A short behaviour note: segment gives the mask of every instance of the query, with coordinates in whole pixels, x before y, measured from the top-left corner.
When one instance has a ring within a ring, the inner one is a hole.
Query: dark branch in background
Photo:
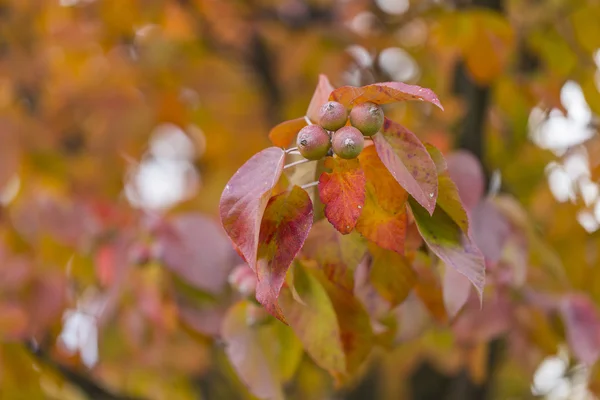
[[[43,363],[59,372],[63,377],[73,385],[77,387],[92,400],[145,400],[139,397],[123,395],[115,393],[101,386],[89,377],[66,366],[55,360],[33,340],[27,340],[24,344],[26,348],[34,358],[35,357],[39,362]]]

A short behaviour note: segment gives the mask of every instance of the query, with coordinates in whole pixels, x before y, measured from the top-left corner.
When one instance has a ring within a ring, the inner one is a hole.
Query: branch
[[[92,380],[93,379],[62,364],[59,361],[55,360],[33,340],[26,340],[24,345],[31,355],[39,361],[56,370],[67,380],[72,384],[76,386],[93,400],[144,400],[139,397],[117,394],[107,389]]]

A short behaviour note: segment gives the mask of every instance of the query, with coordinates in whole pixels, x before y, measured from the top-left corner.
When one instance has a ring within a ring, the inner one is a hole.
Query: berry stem
[[[284,166],[284,170],[295,166],[303,164],[309,162],[313,161],[314,160],[303,159],[302,160],[296,161],[291,163]]]
[[[302,189],[307,189],[318,185],[319,183],[319,181],[316,181],[309,183],[301,186]]]
[[[312,121],[310,120],[308,116],[305,115],[304,118],[308,126],[309,125],[313,125]]]
[[[288,154],[289,154],[294,151],[297,151],[298,149],[298,147],[293,147],[288,149],[287,149],[284,151]]]
[[[300,155],[302,154],[298,151],[294,150],[295,151],[291,151],[287,152],[287,154],[292,155]]]

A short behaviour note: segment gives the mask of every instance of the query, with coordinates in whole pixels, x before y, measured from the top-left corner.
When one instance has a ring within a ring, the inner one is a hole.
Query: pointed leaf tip
[[[272,191],[279,179],[283,170],[285,154],[281,148],[270,147],[256,154],[245,163],[232,177],[225,187],[220,200],[220,216],[223,227],[240,254],[246,261],[252,269],[256,270],[257,252],[261,221]]]

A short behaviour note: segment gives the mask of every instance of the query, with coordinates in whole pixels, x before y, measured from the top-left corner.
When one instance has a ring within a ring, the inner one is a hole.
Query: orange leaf
[[[345,86],[335,89],[330,96],[330,100],[335,100],[347,106],[351,106],[366,102],[372,102],[378,104],[385,104],[403,101],[412,100],[426,101],[431,103],[444,110],[436,94],[430,89],[420,87],[399,82],[384,82],[382,83],[377,83],[360,87]]]
[[[306,115],[313,122],[317,123],[319,118],[319,111],[321,106],[328,101],[328,99],[334,88],[329,81],[328,77],[323,74],[319,74],[319,81],[309,105]]]
[[[318,187],[321,200],[325,206],[325,216],[336,229],[343,234],[348,234],[353,230],[358,220],[365,202],[365,176],[357,158],[348,160],[337,158],[327,158],[325,162],[325,166],[332,169],[332,173],[323,173],[320,178]]]
[[[291,120],[285,121],[279,124],[272,128],[269,134],[269,138],[275,146],[284,148],[289,146],[293,142],[297,135],[300,130],[307,125],[307,123],[304,117]]]
[[[352,232],[347,235],[342,235],[327,221],[323,219],[314,224],[304,245],[301,253],[307,258],[315,260],[323,271],[329,280],[346,289],[353,290],[354,286],[354,272],[358,264],[366,252],[366,247],[365,242],[358,233]]]
[[[446,322],[448,318],[446,312],[444,304],[441,282],[431,268],[429,257],[419,253],[413,265],[418,276],[416,285],[414,290],[417,296],[419,297],[435,320],[442,323]]]
[[[378,157],[375,147],[370,147],[363,150],[359,158],[366,177],[366,198],[364,208],[356,226],[357,231],[370,241],[385,249],[394,251],[401,254],[404,252],[404,245],[406,234],[407,221],[406,204],[408,193],[400,186]]]
[[[372,257],[372,261],[370,271],[370,280],[373,286],[381,296],[385,299],[394,307],[403,302],[415,285],[416,281],[416,274],[406,259],[402,256],[394,252],[383,249],[376,246],[370,245],[369,250]]]
[[[285,192],[271,198],[265,210],[261,226],[258,251],[256,299],[274,316],[285,322],[278,305],[277,300],[289,266],[302,247],[312,225],[313,217],[313,208],[308,193],[296,185],[291,191]]]

